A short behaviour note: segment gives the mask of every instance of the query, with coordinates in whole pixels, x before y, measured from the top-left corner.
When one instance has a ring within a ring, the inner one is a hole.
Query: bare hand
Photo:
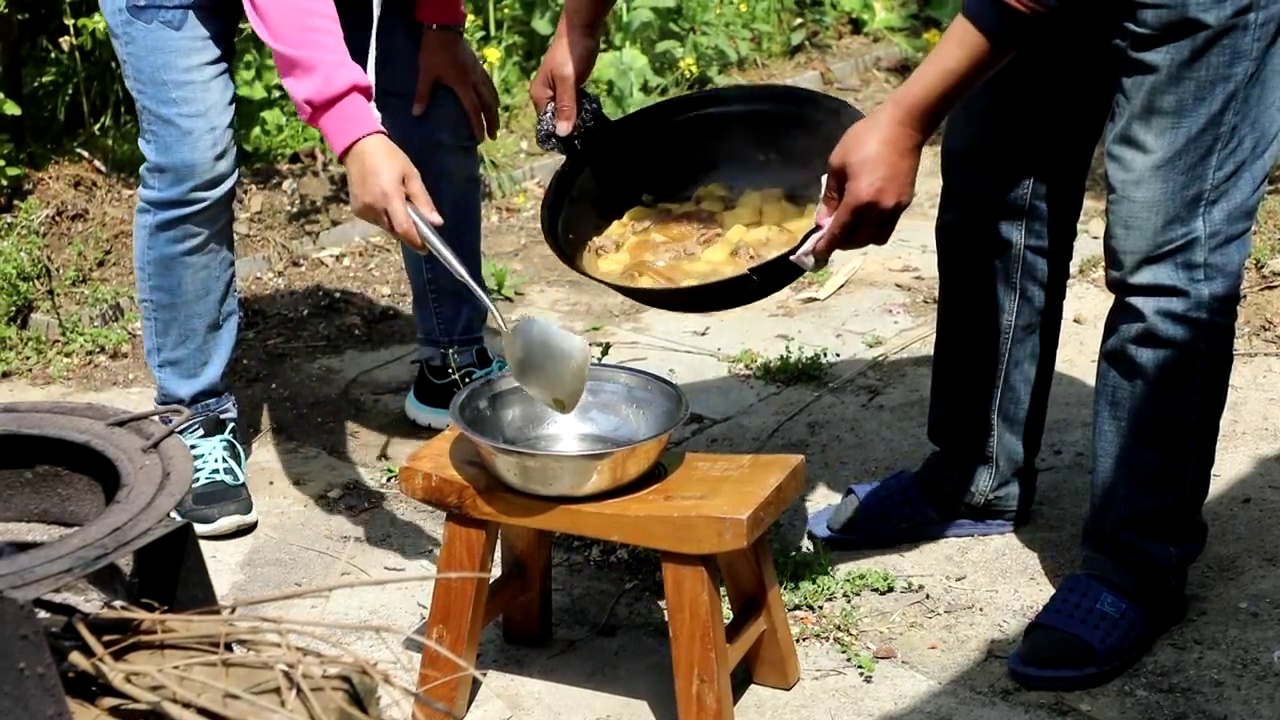
[[[406,200],[413,203],[431,224],[438,226],[444,224],[423,184],[419,173],[410,160],[388,136],[378,133],[361,138],[346,152],[343,161],[347,171],[351,205],[357,217],[379,226],[395,235],[412,248],[422,253],[427,249],[418,236],[407,210]]]
[[[577,119],[577,89],[585,83],[594,67],[599,51],[599,39],[589,32],[571,29],[562,22],[530,86],[529,94],[536,113],[541,114],[553,101],[555,106],[556,134],[562,138],[572,133]]]
[[[420,46],[418,83],[412,112],[416,117],[425,111],[434,86],[437,82],[453,90],[469,117],[477,142],[483,142],[484,138],[496,139],[499,127],[498,110],[499,103],[497,91],[491,78],[461,34],[453,30],[428,28],[423,30],[423,38]]]
[[[857,122],[848,129],[829,157],[826,191],[818,212],[820,221],[830,217],[830,226],[815,248],[815,256],[828,258],[835,249],[854,249],[887,243],[901,215],[913,200],[916,175],[925,138],[883,108]]]

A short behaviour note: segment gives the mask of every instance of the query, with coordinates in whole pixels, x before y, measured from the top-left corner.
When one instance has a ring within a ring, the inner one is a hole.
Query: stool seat
[[[805,489],[804,457],[796,455],[731,455],[667,452],[651,476],[605,497],[569,500],[536,497],[513,490],[494,478],[483,466],[472,442],[451,428],[413,452],[398,473],[404,495],[446,512],[445,528],[423,645],[415,718],[458,718],[466,714],[481,631],[500,616],[504,639],[512,644],[539,645],[551,639],[551,534],[560,533],[631,545],[661,551],[679,720],[733,720],[730,670],[745,660],[755,683],[789,690],[799,680],[799,666],[765,532]],[[502,573],[489,582],[494,550],[501,539]],[[723,579],[733,620],[725,627],[720,590]]]
[[[472,518],[692,555],[719,553],[744,548],[758,538],[805,489],[804,457],[797,455],[728,455],[668,452],[660,460],[654,480],[642,480],[605,497],[563,500],[533,496],[511,489],[492,476],[483,466],[474,444],[451,428],[410,454],[399,474],[402,493],[447,513],[456,512]]]

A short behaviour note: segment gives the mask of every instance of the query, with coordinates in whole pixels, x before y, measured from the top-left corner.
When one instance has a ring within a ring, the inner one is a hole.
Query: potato
[[[798,236],[802,236],[813,228],[814,224],[812,216],[803,216],[787,221],[781,224],[784,228]]]
[[[636,206],[626,212],[621,220],[630,222],[643,221],[649,220],[656,215],[655,209],[643,206]]]
[[[735,209],[752,209],[758,211],[763,204],[763,196],[761,191],[750,190],[743,193],[737,200],[735,204]]]
[[[762,205],[760,215],[760,223],[766,225],[781,225],[786,222],[802,215],[802,209],[784,199],[769,201]]]
[[[723,263],[729,259],[733,250],[736,245],[735,241],[730,239],[726,236],[709,246],[700,253],[701,260],[711,263]],[[686,263],[686,267],[690,266]]]
[[[699,203],[704,200],[711,199],[716,199],[722,201],[728,200],[731,196],[731,191],[724,184],[714,183],[698,188],[693,194],[692,199],[695,203]]]
[[[750,228],[742,239],[742,243],[750,245],[757,245],[766,241],[769,235],[768,226],[756,226]]]
[[[778,246],[786,246],[795,243],[794,233],[782,227],[771,225],[762,225],[749,230],[742,240],[743,243],[755,246],[763,245]]]
[[[760,209],[759,205],[752,206],[739,204],[733,208],[726,211],[720,215],[720,226],[727,229],[737,225],[751,226],[757,224],[760,220]]]
[[[783,189],[779,188],[770,188],[759,191],[762,203],[766,204],[785,200],[785,193]]]
[[[615,274],[622,271],[631,260],[630,254],[621,251],[601,256],[596,261],[597,268],[604,273]]]
[[[625,217],[624,218],[613,222],[601,233],[601,237],[616,238],[620,239],[628,237],[629,229],[629,223]]]
[[[745,225],[737,224],[729,228],[723,235],[724,240],[731,241],[735,243],[739,241],[745,236],[749,229]]]
[[[719,198],[710,198],[700,201],[697,207],[711,212],[720,213],[726,210],[726,204],[724,200]]]

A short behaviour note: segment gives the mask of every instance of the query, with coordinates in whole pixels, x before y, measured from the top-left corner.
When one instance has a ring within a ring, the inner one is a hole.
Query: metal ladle
[[[510,327],[485,290],[470,275],[463,264],[417,208],[409,203],[408,211],[417,233],[432,254],[436,255],[447,269],[473,293],[493,316],[502,332],[504,355],[516,382],[535,398],[558,412],[569,413],[577,406],[585,389],[590,361],[589,347],[587,341],[549,321],[533,317],[525,318]]]

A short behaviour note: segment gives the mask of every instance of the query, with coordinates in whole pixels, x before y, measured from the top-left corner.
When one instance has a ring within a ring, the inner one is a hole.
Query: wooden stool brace
[[[507,488],[485,471],[471,442],[452,429],[427,442],[410,456],[399,472],[403,494],[447,513],[437,572],[473,574],[477,577],[436,579],[426,629],[418,687],[423,700],[417,704],[415,718],[461,718],[467,713],[473,677],[460,663],[473,668],[483,628],[501,615],[504,640],[516,645],[540,645],[551,639],[551,533],[561,533],[655,549],[661,554],[679,720],[732,720],[734,714],[730,672],[745,659],[754,683],[789,690],[799,680],[799,664],[764,532],[804,490],[804,458],[796,455],[724,455],[670,452],[662,460],[670,475],[619,496],[564,502],[534,497]],[[723,578],[733,612],[733,622],[724,626],[718,579]],[[497,541],[502,542],[502,573],[492,583],[488,580]]]

